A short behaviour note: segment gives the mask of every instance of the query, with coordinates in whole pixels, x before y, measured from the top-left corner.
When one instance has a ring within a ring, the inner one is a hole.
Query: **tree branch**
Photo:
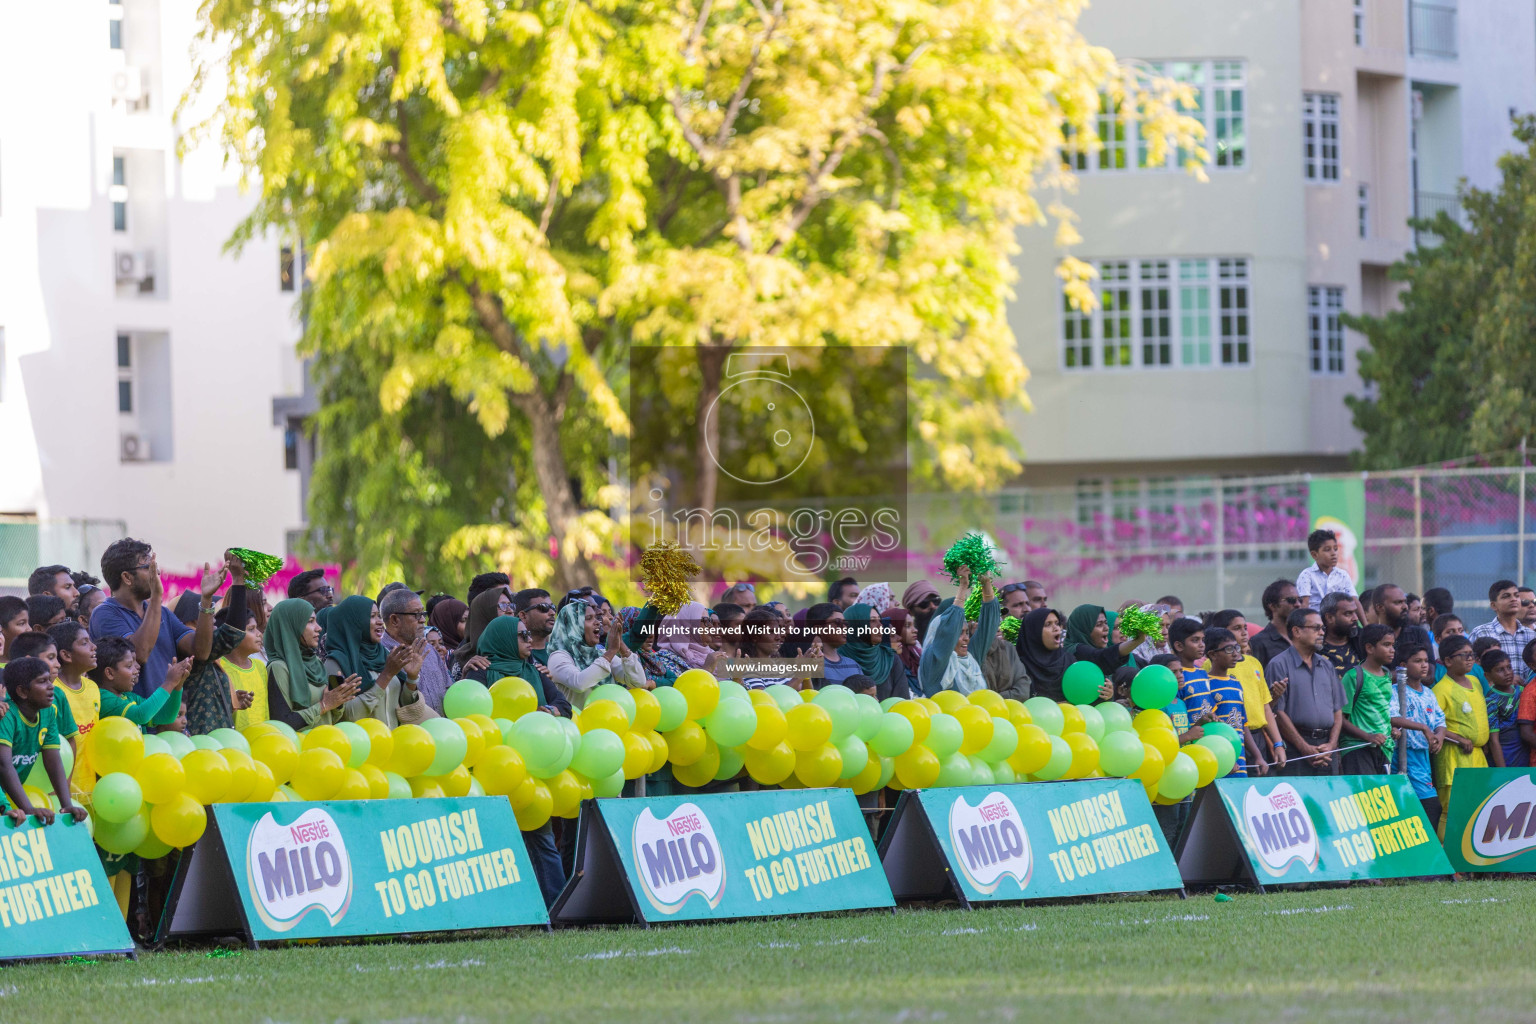
[[[704,0],[698,16],[684,48],[684,54],[689,55],[697,45],[710,16],[713,0]]]
[[[546,201],[542,210],[539,222],[539,232],[547,238],[547,234],[555,204],[559,193],[560,181],[559,171],[557,169],[550,179]]]
[[[409,142],[410,136],[403,102],[392,103],[398,137],[386,147],[387,153],[399,167],[416,192],[426,201],[435,206],[441,203],[442,195],[423,174],[411,155]],[[392,62],[396,75],[398,75],[398,50],[392,54]]]
[[[713,142],[716,147],[723,145],[733,127],[747,92],[754,78],[761,52],[772,39],[781,20],[784,0],[775,0],[773,11],[769,17],[765,33],[754,43],[749,62],[736,89],[733,94],[719,129]]]

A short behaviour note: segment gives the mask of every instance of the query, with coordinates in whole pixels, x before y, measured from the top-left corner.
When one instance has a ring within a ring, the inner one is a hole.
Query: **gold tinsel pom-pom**
[[[665,541],[654,545],[645,551],[640,560],[640,581],[650,595],[650,603],[664,615],[672,615],[693,598],[688,579],[700,571],[701,567],[688,553],[673,542]]]

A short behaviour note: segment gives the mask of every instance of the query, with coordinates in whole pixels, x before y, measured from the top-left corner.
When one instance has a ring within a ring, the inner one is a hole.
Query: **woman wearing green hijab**
[[[344,708],[355,699],[359,688],[359,680],[349,679],[334,687],[328,687],[325,668],[317,653],[321,630],[313,607],[306,599],[294,598],[277,603],[268,619],[263,641],[268,661],[268,692],[269,714],[297,729],[342,720]]]
[[[624,646],[619,619],[615,616],[609,628],[606,648],[599,643],[601,612],[583,598],[569,601],[560,611],[546,646],[550,677],[573,707],[579,710],[585,703],[587,693],[596,686],[610,680],[626,687],[650,689],[655,686],[647,678],[638,656]]]
[[[1109,629],[1105,609],[1100,606],[1084,604],[1076,607],[1067,619],[1065,641],[1069,649],[1077,645],[1087,645],[1102,649],[1108,645]]]
[[[416,644],[402,644],[388,651],[379,643],[384,631],[383,621],[372,598],[354,594],[336,606],[326,631],[327,656],[324,665],[329,681],[357,681],[358,697],[345,708],[345,720],[376,718],[392,729],[403,719],[412,722],[435,716],[423,703],[417,690],[417,677],[424,652],[424,640]]]
[[[838,648],[839,655],[853,660],[859,667],[860,672],[875,683],[877,700],[883,700],[892,696],[904,698],[910,696],[905,669],[882,631],[882,625],[871,606],[860,602],[847,608],[843,613],[845,623],[850,631],[849,641]]]

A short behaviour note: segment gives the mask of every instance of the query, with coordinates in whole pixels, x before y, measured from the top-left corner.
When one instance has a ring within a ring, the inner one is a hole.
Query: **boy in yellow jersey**
[[[242,731],[252,725],[267,721],[270,717],[267,687],[267,665],[257,657],[262,651],[262,634],[254,611],[249,611],[244,625],[246,638],[223,658],[224,670],[229,679],[232,705],[235,709],[234,729]],[[237,695],[242,691],[251,695],[249,707],[241,709],[241,700]],[[221,611],[215,620],[222,622],[226,611]]]
[[[74,768],[71,775],[71,789],[78,793],[89,793],[94,787],[96,779],[90,744],[87,739],[100,717],[101,701],[99,687],[85,674],[96,667],[96,646],[85,627],[73,620],[50,627],[48,634],[54,643],[59,663],[59,676],[55,683],[56,690],[68,702],[77,731],[77,747]]]

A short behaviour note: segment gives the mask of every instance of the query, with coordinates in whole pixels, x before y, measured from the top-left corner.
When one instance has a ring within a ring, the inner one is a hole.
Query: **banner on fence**
[[[1133,780],[1099,779],[1044,784],[1036,783],[984,788],[945,788],[903,792],[878,850],[895,898],[906,901],[956,898],[962,905],[988,901],[1014,901],[1182,888],[1182,882],[1142,786]]]
[[[854,794],[847,789],[808,789],[586,801],[581,811],[574,876],[550,912],[555,924],[712,920],[894,907],[894,901],[875,854],[875,847]]]
[[[242,935],[254,947],[263,942],[547,925],[547,913],[514,814],[505,798],[468,797],[309,803],[219,804],[212,806],[207,834],[181,859],[160,930],[160,940],[203,935]]]
[[[1536,872],[1536,769],[1516,768],[1457,768],[1451,790],[1443,843],[1451,865],[1460,872]]]
[[[1191,884],[1251,883],[1259,887],[1316,882],[1446,875],[1453,873],[1434,831],[1405,775],[1363,775],[1357,776],[1220,779],[1197,794],[1190,820],[1175,852],[1184,882]]]
[[[52,825],[42,826],[32,817],[18,827],[5,818],[0,826],[0,960],[133,952],[134,945],[105,874],[88,827],[60,814]]]
[[[1339,547],[1338,567],[1348,573],[1353,583],[1358,587],[1362,579],[1365,536],[1365,495],[1364,480],[1358,475],[1344,477],[1313,477],[1308,484],[1310,530],[1330,530],[1336,535]]]

